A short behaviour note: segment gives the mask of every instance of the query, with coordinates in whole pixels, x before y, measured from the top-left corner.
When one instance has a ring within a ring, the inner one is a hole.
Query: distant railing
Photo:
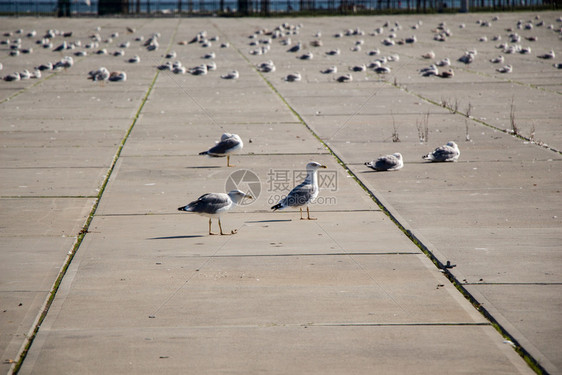
[[[269,16],[281,15],[350,14],[405,13],[434,12],[455,12],[461,9],[461,0],[10,0],[0,0],[0,15],[23,16],[94,16],[108,14],[127,16],[206,16],[210,15],[229,16],[250,16],[254,15]],[[560,9],[562,4],[561,0],[468,0],[469,10],[507,10],[530,9]]]

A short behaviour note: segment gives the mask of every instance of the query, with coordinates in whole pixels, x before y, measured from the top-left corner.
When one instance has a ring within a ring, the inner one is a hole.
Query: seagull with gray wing
[[[403,166],[403,159],[401,153],[394,153],[394,154],[382,156],[375,160],[365,163],[365,165],[372,169],[376,171],[391,171],[401,169]]]
[[[222,193],[208,193],[201,196],[196,200],[184,206],[178,208],[179,211],[183,211],[196,213],[200,215],[209,217],[209,235],[216,235],[211,231],[212,222],[212,218],[217,218],[219,227],[220,235],[225,235],[230,233],[223,233],[220,219],[221,215],[225,213],[241,202],[246,198],[253,199],[251,195],[245,193],[239,190],[231,190],[228,194]],[[237,230],[232,230],[230,234],[237,234]]]
[[[299,207],[301,216],[301,220],[316,220],[315,218],[311,218],[308,205],[315,200],[319,193],[318,179],[317,172],[319,168],[327,168],[326,166],[316,162],[311,162],[306,165],[307,174],[306,178],[303,182],[292,189],[286,197],[282,199],[279,203],[271,207],[272,211],[281,210],[287,207]],[[302,213],[302,207],[306,205],[307,213],[307,219],[303,218]]]
[[[432,152],[422,157],[423,159],[428,160],[434,162],[442,162],[457,161],[460,155],[460,151],[457,144],[453,141],[449,141],[446,145],[441,146],[437,148]]]
[[[207,155],[211,157],[227,157],[227,167],[231,167],[234,165],[230,165],[230,154],[238,151],[243,148],[243,142],[241,138],[236,134],[225,133],[221,136],[221,140],[214,146],[208,150],[203,152],[199,153],[199,155]]]

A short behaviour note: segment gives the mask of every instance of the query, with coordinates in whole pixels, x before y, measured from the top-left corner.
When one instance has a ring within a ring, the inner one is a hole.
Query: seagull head
[[[243,192],[243,191],[236,189],[229,191],[228,194],[229,196],[232,200],[234,202],[237,204],[244,200],[246,198],[250,199],[254,199],[251,195]]]
[[[319,169],[320,168],[327,168],[327,166],[321,164],[316,162],[309,162],[306,167],[307,171],[315,171]]]
[[[458,148],[457,144],[453,141],[449,141],[447,144],[447,146],[454,147],[452,148],[458,149]]]
[[[402,160],[402,156],[401,153],[394,153],[393,156],[395,156],[398,160]]]

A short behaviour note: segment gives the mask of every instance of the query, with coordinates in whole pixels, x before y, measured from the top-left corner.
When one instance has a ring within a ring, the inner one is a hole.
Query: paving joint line
[[[29,350],[41,326],[47,315],[65,275],[73,259],[80,247],[97,210],[99,203],[117,163],[123,149],[133,129],[136,124],[142,110],[155,85],[160,72],[157,71],[137,111],[129,128],[120,143],[105,178],[100,187],[99,193],[82,228],[77,236],[72,249],[68,254],[62,267],[51,289],[47,298],[41,307],[40,311],[30,329],[17,355],[17,359],[9,369],[8,374],[17,374],[21,368]],[[179,19],[166,51],[170,50],[179,27]]]
[[[254,67],[254,69],[266,83],[278,96],[292,113],[297,117],[302,124],[332,155],[338,163],[359,185],[403,233],[425,254],[453,285],[473,306],[478,311],[479,311],[502,336],[513,343],[513,348],[529,366],[534,371],[540,374],[547,372],[540,364],[493,316],[457,279],[421,240],[410,230],[405,227],[398,219],[383,203],[346,164],[343,160],[308,124],[304,119],[285,99],[272,83]],[[505,133],[510,134],[503,130],[471,117],[466,117],[481,124]],[[405,90],[404,91],[434,105],[439,104],[418,94]],[[403,88],[384,79],[383,83],[402,90]],[[238,53],[252,66],[251,62],[242,53],[239,49],[235,47]],[[561,153],[560,151],[548,147],[549,150]],[[514,135],[522,139],[526,139],[519,135]]]

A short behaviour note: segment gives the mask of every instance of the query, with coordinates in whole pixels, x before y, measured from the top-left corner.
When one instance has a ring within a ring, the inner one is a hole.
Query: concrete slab
[[[156,371],[184,372],[188,361],[188,372],[214,374],[229,371],[236,373],[249,372],[265,372],[273,374],[282,374],[298,372],[336,374],[352,370],[358,374],[382,374],[390,372],[432,374],[446,368],[451,373],[465,373],[468,368],[477,372],[493,372],[498,374],[531,373],[529,369],[519,366],[514,369],[512,359],[496,355],[498,349],[509,355],[509,347],[496,338],[493,342],[487,340],[467,351],[466,342],[495,333],[488,327],[319,327],[305,325],[296,327],[226,327],[218,329],[205,327],[162,329],[141,328],[112,330],[59,331],[51,332],[49,341],[42,346],[42,351],[33,353],[22,369],[21,374],[41,372],[46,374],[57,373],[64,369],[80,371],[110,371],[120,373],[134,372],[141,374]],[[90,355],[95,348],[105,360],[101,362]],[[433,345],[421,345],[420,342],[433,342]],[[447,359],[443,356],[444,352],[450,353]],[[67,350],[58,350],[62,346]],[[106,360],[113,358],[119,361]]]
[[[34,237],[39,236],[72,237],[76,236],[84,224],[96,199],[87,198],[0,198],[0,228],[2,228],[2,237],[11,236],[27,236]]]
[[[0,169],[5,178],[0,183],[0,194],[4,197],[16,197],[27,196],[44,197],[51,196],[58,197],[62,196],[85,197],[96,197],[99,193],[99,187],[103,182],[107,172],[107,168],[94,167],[90,168],[81,168],[42,168],[12,169],[4,168]]]

